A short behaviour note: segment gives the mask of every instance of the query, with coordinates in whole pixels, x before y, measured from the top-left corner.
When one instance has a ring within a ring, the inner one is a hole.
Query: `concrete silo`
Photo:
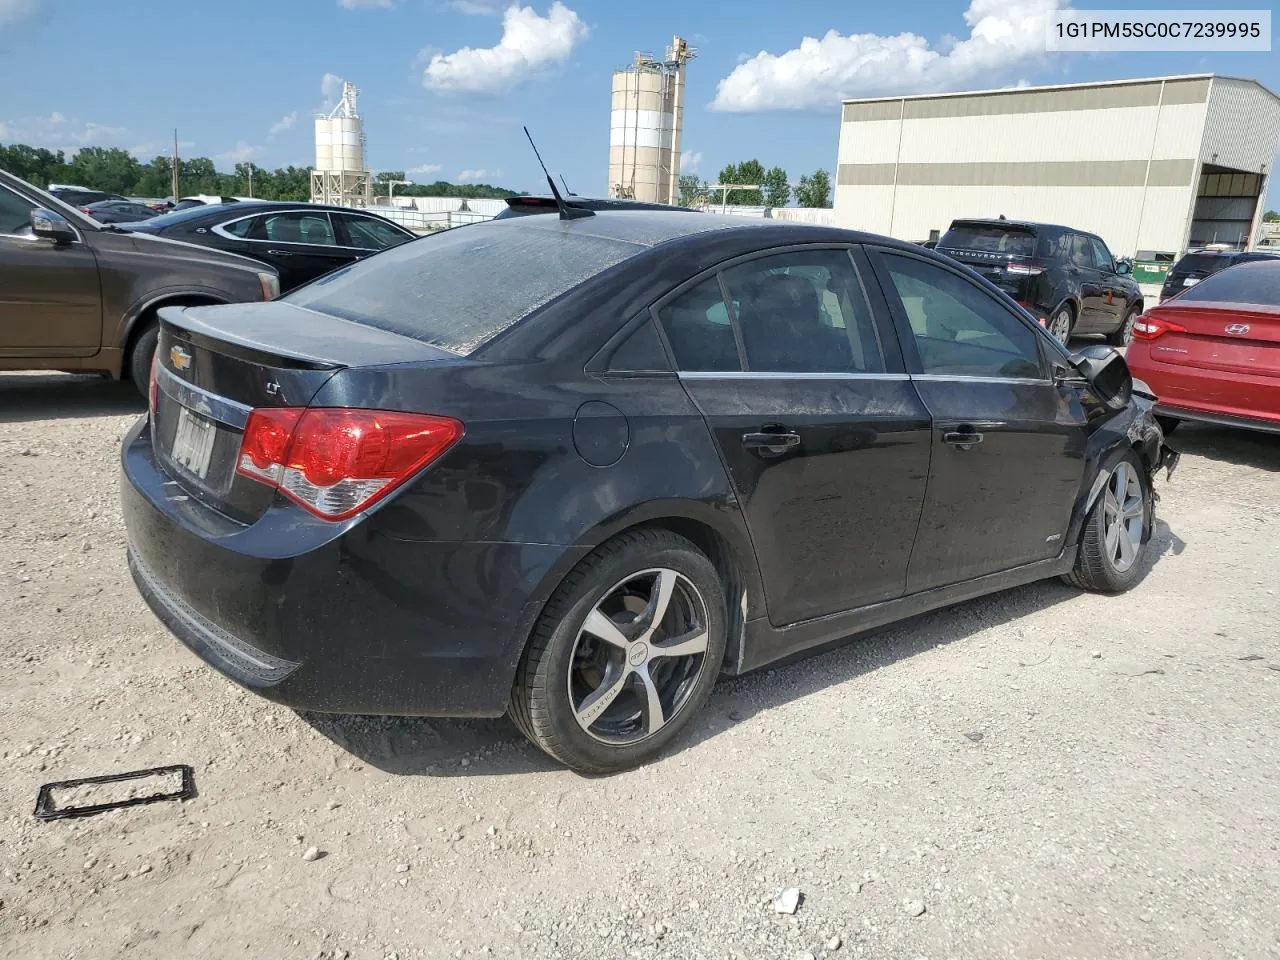
[[[662,61],[646,54],[637,54],[632,65],[613,74],[610,134],[609,196],[663,203],[675,203],[679,195],[681,139],[685,94],[685,65],[698,54],[686,41],[675,36]]]
[[[364,161],[365,140],[362,121],[357,110],[358,90],[350,83],[344,81],[342,98],[331,112],[315,117],[316,160],[311,179],[311,202],[361,207],[369,205],[371,193],[371,180]]]

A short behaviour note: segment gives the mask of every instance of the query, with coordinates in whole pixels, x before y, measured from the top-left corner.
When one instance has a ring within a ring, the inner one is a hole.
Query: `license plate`
[[[216,435],[216,429],[212,421],[206,420],[183,407],[179,412],[177,425],[170,459],[177,465],[190,472],[200,479],[206,478]]]
[[[1186,278],[1183,282],[1183,287],[1189,287],[1194,285],[1201,281],[1199,278]]]

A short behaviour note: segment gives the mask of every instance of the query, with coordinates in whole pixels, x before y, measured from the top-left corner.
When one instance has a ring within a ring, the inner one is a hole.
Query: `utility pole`
[[[180,182],[179,173],[179,169],[180,163],[178,149],[178,132],[176,128],[174,130],[173,153],[171,176],[171,186],[174,204],[178,203]]]
[[[254,197],[253,190],[253,178],[254,166],[251,160],[248,163],[248,194],[251,199]]]

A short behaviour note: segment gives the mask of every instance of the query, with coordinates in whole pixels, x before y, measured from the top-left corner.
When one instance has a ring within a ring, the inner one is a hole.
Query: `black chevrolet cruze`
[[[1063,576],[1081,587],[1120,592],[1137,581],[1153,522],[1153,473],[1175,460],[1120,355],[1099,344],[1073,357],[999,290],[948,259],[911,244],[830,228],[639,211],[517,218],[465,227],[379,254],[266,304],[164,310],[148,415],[128,434],[122,450],[129,563],[138,587],[160,619],[201,658],[245,686],[298,709],[327,712],[510,717],[541,749],[580,771],[612,771],[649,759],[690,723],[719,674],[735,674],[927,610],[1040,578]]]

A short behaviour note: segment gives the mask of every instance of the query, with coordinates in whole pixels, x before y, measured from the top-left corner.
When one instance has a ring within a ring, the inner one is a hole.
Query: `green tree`
[[[1280,221],[1280,212],[1273,210],[1267,210],[1264,214],[1262,218],[1264,222],[1275,222]]]
[[[404,171],[381,171],[375,177],[375,183],[386,183],[390,181],[402,181],[406,179]]]
[[[722,185],[737,184],[751,184],[759,186],[764,182],[765,170],[758,160],[753,159],[737,164],[728,164],[721,172],[717,182]],[[728,190],[727,202],[732,205],[757,206],[763,204],[763,195],[760,189]],[[719,202],[723,196],[723,191],[714,191],[714,199]]]
[[[783,168],[776,166],[766,172],[761,182],[764,186],[764,204],[769,207],[786,207],[791,197],[791,190],[786,172]]]
[[[86,185],[93,184],[96,189],[123,194],[132,189],[140,176],[141,166],[135,157],[126,151],[118,148],[85,147],[79,150],[66,165],[67,177],[76,183]]]
[[[693,207],[698,206],[706,202],[708,197],[707,184],[695,175],[684,175],[679,178],[679,190],[678,205],[684,207]]]
[[[830,177],[827,171],[820,169],[809,175],[802,175],[795,191],[797,203],[802,207],[823,208],[831,206],[831,186]]]

